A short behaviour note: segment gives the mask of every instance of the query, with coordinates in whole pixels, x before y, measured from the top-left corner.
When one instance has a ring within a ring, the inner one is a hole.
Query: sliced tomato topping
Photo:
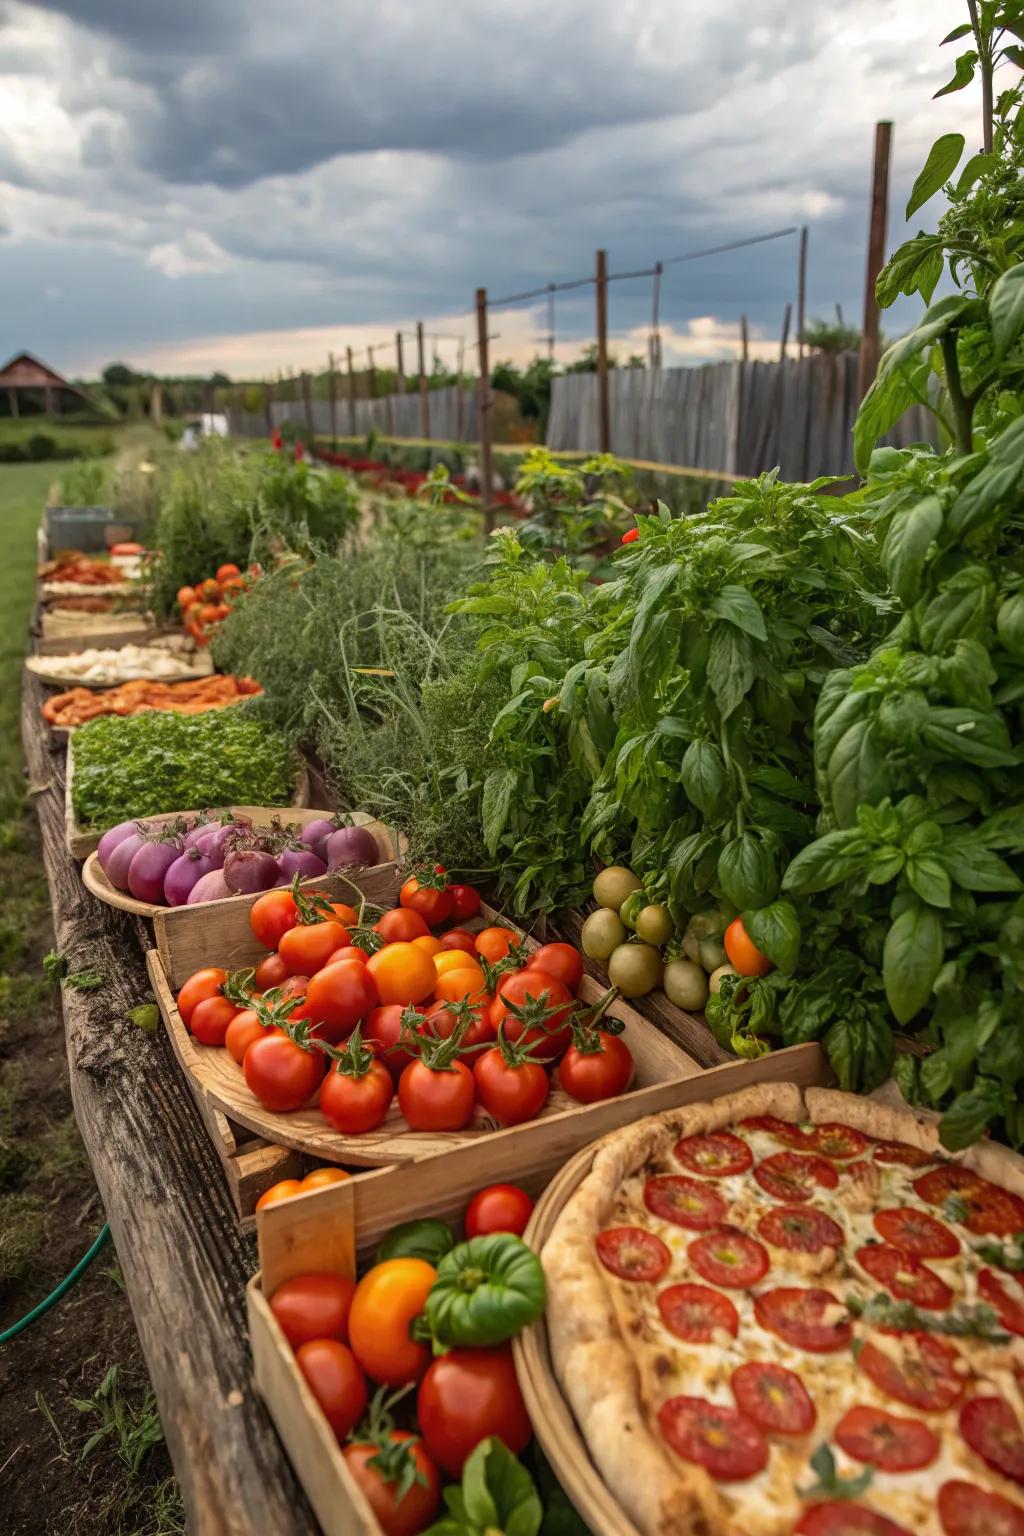
[[[793,1536],[913,1536],[906,1528],[864,1506],[840,1499],[814,1505],[803,1514],[793,1530]]]
[[[829,1291],[817,1288],[781,1287],[763,1293],[755,1298],[755,1316],[760,1325],[796,1348],[815,1353],[827,1353],[848,1347],[852,1336],[851,1324],[837,1298]]]
[[[638,1282],[650,1282],[659,1280],[670,1265],[671,1251],[658,1236],[640,1227],[625,1226],[601,1231],[595,1240],[598,1256],[604,1267],[621,1279]]]
[[[886,1243],[916,1257],[945,1259],[955,1257],[960,1251],[960,1242],[947,1226],[929,1214],[912,1207],[881,1210],[874,1217],[874,1226]]]
[[[996,1310],[1001,1324],[1007,1331],[1019,1335],[1024,1335],[1024,1307],[1020,1285],[1006,1280],[991,1269],[983,1268],[978,1275],[978,1288],[981,1299]],[[1014,1291],[1009,1288],[1010,1284],[1014,1284]]]
[[[801,1435],[811,1431],[816,1420],[815,1406],[799,1376],[791,1370],[771,1362],[749,1362],[737,1368],[731,1379],[732,1390],[740,1411],[766,1432],[787,1435]]]
[[[788,1202],[809,1201],[819,1188],[834,1189],[838,1183],[838,1174],[833,1164],[820,1157],[788,1151],[770,1156],[756,1166],[754,1176],[760,1186],[773,1198]]]
[[[978,1396],[968,1400],[961,1409],[959,1419],[961,1433],[968,1446],[988,1465],[1005,1476],[1019,1483],[1024,1482],[1024,1437],[1019,1420],[1009,1403],[1000,1396]]]
[[[767,1213],[758,1220],[757,1229],[760,1236],[766,1241],[778,1247],[792,1251],[814,1253],[826,1247],[842,1248],[844,1237],[842,1228],[830,1217],[816,1208],[783,1206]]]
[[[803,1145],[806,1135],[805,1131],[798,1125],[770,1115],[745,1118],[739,1122],[739,1128],[751,1132],[761,1132],[771,1134],[788,1146],[794,1147]]]
[[[907,1405],[926,1412],[944,1412],[959,1399],[964,1389],[964,1381],[957,1369],[959,1358],[954,1346],[928,1333],[899,1334],[901,1348],[898,1359],[874,1343],[866,1343],[857,1356],[857,1365],[883,1393]]]
[[[950,1200],[954,1208],[964,1213],[956,1217],[973,1233],[980,1235],[1011,1236],[1024,1229],[1024,1201],[965,1168],[947,1164],[929,1171],[915,1180],[913,1187],[921,1199],[932,1205],[943,1206]]]
[[[678,1338],[695,1343],[710,1343],[716,1330],[724,1330],[734,1337],[738,1334],[739,1320],[736,1308],[728,1298],[706,1286],[694,1284],[679,1284],[667,1288],[658,1295],[658,1306],[662,1319],[669,1331]]]
[[[697,1180],[682,1176],[665,1175],[649,1178],[645,1183],[644,1198],[648,1211],[662,1219],[691,1230],[709,1230],[720,1225],[726,1213],[726,1203],[714,1189]]]
[[[1024,1509],[1001,1496],[981,1489],[965,1481],[951,1480],[940,1487],[937,1503],[939,1516],[945,1536],[1024,1536]]]
[[[939,1453],[939,1440],[932,1430],[918,1420],[899,1417],[870,1406],[857,1405],[846,1412],[835,1427],[834,1438],[841,1449],[853,1459],[873,1465],[880,1471],[893,1473],[911,1471],[930,1465]]]
[[[674,1150],[676,1158],[691,1172],[708,1177],[726,1177],[744,1172],[752,1166],[753,1155],[747,1143],[730,1132],[720,1132],[686,1137],[677,1143]]]
[[[869,1139],[855,1128],[836,1122],[827,1122],[812,1127],[805,1137],[804,1145],[808,1151],[836,1160],[846,1160],[862,1156],[870,1145]]]
[[[871,1277],[884,1286],[895,1299],[910,1302],[915,1306],[926,1310],[945,1311],[953,1300],[953,1291],[938,1275],[919,1259],[887,1244],[870,1244],[857,1249],[856,1260]]]
[[[768,1254],[760,1243],[737,1228],[724,1227],[692,1241],[687,1250],[690,1261],[701,1277],[713,1285],[747,1289],[763,1278],[770,1266]]]
[[[698,1397],[680,1396],[669,1399],[658,1412],[659,1425],[666,1441],[680,1457],[703,1467],[719,1482],[741,1481],[757,1475],[768,1463],[768,1447],[758,1427],[734,1409],[717,1405]]]
[[[913,1168],[924,1167],[936,1161],[935,1157],[912,1145],[898,1141],[880,1141],[875,1144],[873,1154],[875,1161],[886,1165],[900,1165]]]

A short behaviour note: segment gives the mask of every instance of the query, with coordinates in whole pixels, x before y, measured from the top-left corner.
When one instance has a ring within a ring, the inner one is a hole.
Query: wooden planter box
[[[436,1217],[457,1224],[474,1193],[490,1183],[512,1179],[535,1198],[573,1156],[605,1134],[645,1115],[720,1096],[765,1081],[793,1081],[805,1086],[827,1082],[828,1075],[821,1049],[814,1044],[790,1048],[752,1062],[736,1062],[676,1083],[658,1085],[634,1095],[629,1115],[617,1114],[621,1100],[594,1107],[596,1116],[585,1121],[567,1117],[496,1132],[479,1144],[405,1167],[377,1171],[267,1207],[257,1218],[261,1270],[248,1285],[247,1297],[256,1386],[267,1405],[296,1473],[327,1536],[382,1536],[381,1528],[349,1472],[334,1437],[309,1390],[267,1302],[282,1281],[304,1272],[331,1271],[355,1277],[390,1228],[412,1217]]]

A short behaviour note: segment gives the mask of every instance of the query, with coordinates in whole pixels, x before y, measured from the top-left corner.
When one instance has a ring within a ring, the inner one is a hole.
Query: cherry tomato
[[[343,1342],[348,1341],[348,1321],[356,1286],[354,1279],[335,1273],[318,1272],[294,1276],[283,1282],[275,1291],[270,1302],[271,1310],[293,1350],[312,1339],[333,1338]]]
[[[410,942],[416,938],[430,935],[427,923],[419,913],[402,908],[398,908],[384,914],[374,926],[374,931],[382,936],[387,943],[400,942]]]
[[[403,1070],[414,1058],[407,1049],[390,1050],[401,1038],[401,1022],[405,1009],[400,1003],[374,1008],[366,1020],[363,1033],[365,1043],[379,1055],[396,1084]]]
[[[311,1170],[301,1181],[303,1191],[325,1187],[331,1185],[348,1181],[351,1176],[346,1170],[335,1166],[325,1166]]]
[[[510,949],[518,945],[520,941],[520,935],[508,929],[493,926],[480,930],[475,939],[477,953],[483,956],[493,964],[505,958]]]
[[[404,1069],[399,1080],[398,1091],[400,1109],[411,1129],[423,1131],[455,1131],[464,1129],[472,1118],[476,1097],[473,1074],[463,1062],[456,1060],[445,1070],[433,1070],[417,1059]]]
[[[407,1447],[416,1471],[416,1477],[401,1499],[397,1499],[398,1481],[386,1481],[378,1465],[370,1465],[380,1454],[381,1447],[374,1443],[356,1441],[345,1447],[342,1452],[351,1474],[363,1493],[386,1536],[416,1536],[431,1524],[440,1500],[441,1481],[438,1469],[428,1455],[420,1439],[407,1431],[395,1430],[388,1434],[389,1445],[399,1444]]]
[[[563,983],[539,970],[527,969],[506,975],[500,982],[491,1015],[496,1026],[503,1023],[508,1040],[515,1042],[526,1032],[528,1040],[543,1042],[543,1049],[537,1053],[556,1060],[571,1045],[572,1035],[569,1020],[572,1013],[574,1000],[570,991]],[[519,1008],[535,1013],[544,1023],[528,1030],[527,1024],[507,1007],[510,1003]]]
[[[420,1002],[433,992],[436,980],[433,960],[410,942],[394,942],[370,957],[366,968],[376,984],[380,1003],[409,1005]]]
[[[260,961],[256,968],[253,985],[258,992],[264,992],[272,988],[283,984],[288,978],[288,970],[279,954],[275,951]]]
[[[437,1275],[434,1267],[418,1258],[397,1258],[375,1265],[365,1274],[356,1287],[348,1320],[349,1342],[362,1367],[373,1380],[383,1385],[400,1386],[420,1379],[430,1362],[431,1352],[428,1346],[409,1338],[410,1323],[422,1313],[426,1297]]]
[[[216,581],[222,585],[227,579],[239,577],[241,573],[239,568],[236,564],[228,562],[218,567],[216,574]]]
[[[736,917],[726,929],[723,938],[723,944],[730,963],[741,976],[764,976],[775,968],[774,963],[754,945],[746,931],[741,917]]]
[[[300,973],[312,976],[325,965],[328,958],[335,950],[344,945],[348,938],[346,930],[340,923],[330,920],[311,924],[298,924],[283,934],[278,946],[278,952],[287,969],[289,974]]]
[[[467,1239],[500,1231],[522,1236],[533,1209],[533,1201],[520,1187],[510,1184],[496,1184],[479,1191],[470,1202],[465,1215],[465,1227]]]
[[[250,927],[257,941],[270,950],[276,950],[284,933],[294,927],[298,919],[298,909],[290,889],[272,889],[258,897],[249,912]]]
[[[560,942],[543,945],[530,956],[528,969],[542,971],[563,983],[571,993],[575,993],[582,979],[583,973],[583,957],[571,944]]]
[[[344,1135],[356,1135],[374,1130],[384,1119],[394,1093],[394,1085],[390,1072],[381,1060],[374,1058],[367,1072],[360,1076],[345,1074],[332,1067],[328,1072],[322,1084],[319,1103],[320,1111],[336,1131]]]
[[[237,1012],[228,1025],[225,1034],[223,1043],[234,1061],[241,1066],[249,1046],[266,1033],[265,1027],[261,1024],[255,1010],[245,1009]]]
[[[243,1070],[247,1086],[266,1109],[278,1112],[289,1112],[301,1108],[309,1099],[319,1085],[324,1073],[324,1058],[320,1052],[302,1049],[281,1031],[272,1030],[250,1045],[244,1057]]]
[[[593,1053],[580,1050],[576,1045],[569,1045],[558,1067],[559,1080],[567,1093],[579,1102],[589,1104],[617,1096],[626,1091],[632,1077],[634,1065],[632,1053],[620,1037],[598,1031],[600,1049]]]
[[[417,1416],[427,1451],[448,1475],[458,1480],[466,1459],[480,1441],[492,1435],[499,1437],[514,1455],[523,1451],[531,1439],[531,1428],[516,1377],[511,1350],[506,1346],[492,1349],[454,1349],[432,1362],[421,1383],[417,1398]]]
[[[379,999],[374,978],[366,966],[355,960],[343,958],[319,971],[310,980],[306,994],[308,1017],[317,1026],[315,1033],[333,1044],[349,1035],[357,1023],[376,1007]]]
[[[204,1045],[219,1046],[224,1045],[227,1028],[239,1012],[238,1006],[225,997],[221,995],[203,999],[195,1007],[191,1015],[189,1026],[194,1038]]]
[[[496,1040],[496,1031],[490,1020],[489,1009],[485,1004],[468,1005],[473,1020],[463,1037],[463,1048],[469,1048]],[[460,1009],[441,1002],[426,1015],[426,1024],[418,1029],[421,1034],[432,1034],[440,1038],[450,1038],[460,1016]]]
[[[184,612],[196,602],[196,592],[193,586],[184,585],[177,590],[176,599],[178,605]]]
[[[544,1067],[534,1062],[524,1062],[513,1065],[506,1062],[500,1049],[496,1047],[481,1054],[474,1063],[473,1072],[479,1101],[485,1110],[502,1125],[509,1126],[523,1123],[536,1117],[547,1101],[550,1091],[550,1083]]]
[[[177,1005],[179,1013],[184,1023],[188,1026],[193,1012],[199,1002],[219,995],[222,987],[228,978],[228,972],[222,968],[210,967],[196,972],[185,982],[178,994]]]
[[[399,900],[401,906],[422,916],[429,927],[438,927],[452,915],[454,904],[450,890],[445,886],[439,889],[427,884],[422,884],[418,878],[413,876],[404,883],[401,889]],[[439,874],[444,872],[438,867]]]
[[[290,1199],[302,1193],[303,1189],[302,1180],[295,1178],[280,1180],[260,1195],[256,1202],[255,1209],[259,1211],[279,1202]]]
[[[639,529],[635,527],[628,530],[621,536],[620,543],[626,545],[636,542],[639,537]]]
[[[367,1404],[367,1388],[364,1374],[351,1350],[344,1343],[331,1339],[316,1339],[300,1346],[296,1352],[296,1362],[339,1443],[343,1443],[362,1416]]]
[[[481,906],[481,895],[472,885],[456,884],[448,887],[452,902],[452,915],[458,923],[474,917],[479,913]]]
[[[465,954],[476,956],[477,952],[474,936],[464,929],[455,928],[440,936],[440,940],[443,950],[462,950]]]

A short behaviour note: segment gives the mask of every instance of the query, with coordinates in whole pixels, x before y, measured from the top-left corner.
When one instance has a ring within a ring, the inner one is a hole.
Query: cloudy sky
[[[810,229],[809,315],[860,314],[873,122],[884,116],[895,122],[890,247],[905,234],[901,208],[930,142],[956,126],[977,137],[974,93],[930,101],[951,71],[953,50],[936,44],[966,13],[961,0],[659,0],[306,0],[292,8],[270,0],[0,0],[0,353],[29,348],[70,373],[91,373],[114,358],[175,372],[221,369],[238,378],[323,363],[329,351],[381,341],[423,316],[432,332],[471,337],[473,289],[482,283],[494,297],[586,274],[604,245],[613,271],[628,271],[686,252],[806,222]],[[791,238],[668,269],[662,295],[666,363],[728,355],[743,312],[769,352],[796,284],[796,240]],[[645,348],[650,281],[615,283],[609,317],[619,351]],[[496,355],[528,357],[547,329],[544,307],[495,314]],[[593,334],[592,290],[558,299],[559,354],[572,357]],[[930,204],[914,220],[930,228],[938,209]]]

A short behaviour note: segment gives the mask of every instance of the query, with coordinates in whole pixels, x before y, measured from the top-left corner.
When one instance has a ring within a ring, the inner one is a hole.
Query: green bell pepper
[[[402,1223],[391,1230],[380,1243],[376,1255],[377,1264],[395,1258],[419,1258],[436,1267],[455,1245],[454,1231],[444,1222],[436,1219],[423,1219]]]

